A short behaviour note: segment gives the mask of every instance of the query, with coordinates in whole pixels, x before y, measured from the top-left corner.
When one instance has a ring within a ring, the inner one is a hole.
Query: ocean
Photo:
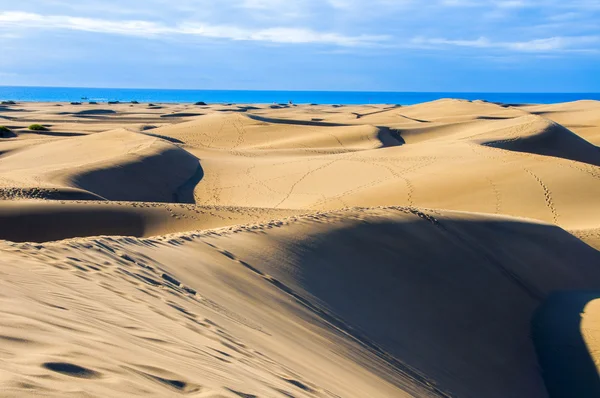
[[[51,102],[97,101],[97,102],[116,101],[127,102],[131,101],[159,103],[191,103],[201,101],[208,103],[286,103],[290,101],[297,104],[394,104],[407,105],[445,98],[455,98],[469,100],[483,100],[511,104],[543,104],[583,100],[600,100],[600,93],[492,93],[458,92],[396,92],[310,91],[256,91],[234,90],[191,90],[147,89],[35,87],[0,86],[0,100]]]

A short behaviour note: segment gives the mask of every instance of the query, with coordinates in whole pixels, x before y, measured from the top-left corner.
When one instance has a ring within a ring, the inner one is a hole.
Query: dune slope
[[[61,191],[77,188],[97,197],[113,200],[176,202],[178,189],[201,172],[199,161],[191,154],[161,139],[124,130],[115,130],[87,136],[56,140],[27,147],[21,150],[12,152],[0,158],[0,183],[5,187],[20,189],[34,187],[43,190],[51,189]]]
[[[302,396],[333,397],[396,396],[467,397],[546,396],[528,329],[533,311],[552,290],[597,288],[600,284],[599,253],[558,228],[519,220],[452,213],[431,213],[399,208],[324,213],[265,224],[146,240],[127,238],[101,238],[45,244],[3,244],[7,260],[2,267],[3,333],[5,357],[13,363],[3,381],[6,391],[37,391],[48,394],[138,394],[162,396],[195,392],[207,397],[236,396],[232,391],[258,396]]]

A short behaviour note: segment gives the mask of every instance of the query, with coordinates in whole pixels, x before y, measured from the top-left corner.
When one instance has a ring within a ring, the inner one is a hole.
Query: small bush
[[[97,105],[97,102],[95,101],[91,101],[87,104],[92,105]]]
[[[8,127],[4,126],[0,126],[0,138],[11,138],[16,137],[16,133],[15,135]]]
[[[135,100],[134,100],[129,103],[133,104],[139,104],[139,102]]]
[[[0,104],[3,105],[16,105],[16,102],[14,101],[9,100],[7,101],[2,101]]]
[[[200,106],[204,106],[208,105],[206,103],[202,101],[199,101],[194,104],[195,105]]]
[[[83,103],[79,102],[72,102],[69,104],[74,105],[80,105]]]
[[[114,104],[118,104],[121,102],[117,101],[108,101],[109,106],[110,105]]]
[[[38,124],[33,124],[29,126],[28,129],[34,131],[47,131],[48,129],[48,128],[42,125]]]

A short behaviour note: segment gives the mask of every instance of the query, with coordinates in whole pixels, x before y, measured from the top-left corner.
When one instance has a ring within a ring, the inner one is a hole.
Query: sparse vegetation
[[[132,103],[130,104],[139,104],[139,102],[134,100],[130,102]]]
[[[109,106],[110,105],[114,104],[118,104],[121,102],[117,101],[108,101]]]
[[[1,105],[16,105],[16,102],[15,101],[7,100],[9,101],[4,101],[0,102]]]
[[[9,127],[4,126],[0,126],[0,138],[13,138],[17,136]]]
[[[48,128],[40,124],[33,124],[29,126],[28,129],[34,131],[48,131]]]
[[[92,105],[97,105],[97,102],[93,101],[90,101],[89,104]]]
[[[80,105],[83,103],[79,102],[72,102],[69,104],[74,105]]]
[[[195,105],[200,106],[204,106],[208,105],[206,103],[202,101],[199,101],[194,104]]]

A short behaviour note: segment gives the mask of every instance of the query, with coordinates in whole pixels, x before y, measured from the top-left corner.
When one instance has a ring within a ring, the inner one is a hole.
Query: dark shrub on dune
[[[139,104],[139,102],[134,100],[129,103],[133,104]]]
[[[34,131],[48,131],[48,128],[42,125],[38,124],[33,124],[29,126],[28,129]]]
[[[117,101],[108,101],[109,106],[110,105],[114,104],[118,104],[121,102]]]
[[[202,101],[199,101],[194,104],[195,105],[200,106],[204,106],[208,105],[206,103]]]
[[[69,104],[74,105],[80,105],[83,103],[79,102],[72,102]]]
[[[4,126],[0,126],[0,138],[6,138],[13,137],[14,135],[14,134],[8,127]]]
[[[91,101],[87,104],[93,105],[97,105],[97,102],[93,101]]]
[[[16,102],[15,101],[7,100],[9,101],[4,101],[0,102],[1,105],[16,105]]]

